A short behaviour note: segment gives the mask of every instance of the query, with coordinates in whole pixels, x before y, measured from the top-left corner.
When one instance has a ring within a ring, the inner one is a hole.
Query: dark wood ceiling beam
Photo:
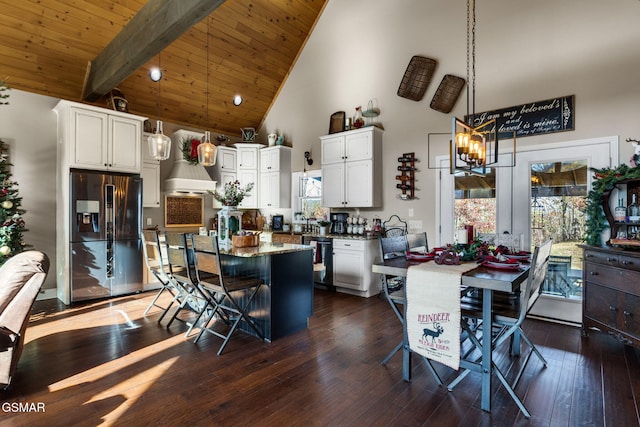
[[[94,102],[104,95],[187,31],[191,27],[206,17],[226,0],[149,0],[113,40],[98,55],[95,59],[88,64],[83,90],[82,99],[89,102]]]

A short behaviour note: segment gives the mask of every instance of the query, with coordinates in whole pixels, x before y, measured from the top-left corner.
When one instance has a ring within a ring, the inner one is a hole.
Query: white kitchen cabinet
[[[237,178],[243,188],[249,183],[253,181],[254,185],[253,189],[250,193],[239,206],[242,208],[259,208],[259,193],[260,189],[259,176],[259,152],[262,145],[250,143],[239,143],[234,145],[237,150],[236,170]]]
[[[371,265],[378,259],[378,243],[376,240],[342,239],[333,239],[333,284],[338,291],[351,294],[365,297],[369,297],[378,294],[381,289],[381,284],[378,275],[371,272]]]
[[[217,150],[216,166],[215,164],[216,169],[222,173],[236,173],[237,149],[230,147],[226,147],[218,146]]]
[[[243,200],[238,207],[247,209],[252,208],[258,208],[258,204],[259,198],[258,193],[259,189],[258,176],[258,170],[247,170],[239,169],[237,172],[237,179],[243,188],[249,183],[253,182],[254,186],[252,190]]]
[[[142,176],[143,200],[143,208],[160,208],[160,164],[147,163],[145,162],[142,167],[141,178]]]
[[[237,149],[237,169],[244,169],[257,170],[259,167],[259,149],[263,146],[259,144],[243,143],[234,144]]]
[[[217,182],[216,189],[221,195],[224,191],[224,185],[228,183],[233,182],[237,179],[237,149],[232,147],[218,146],[216,164],[208,169],[213,180]],[[218,209],[222,207],[222,204],[212,197],[212,207]]]
[[[145,118],[129,114],[73,102],[61,100],[54,109],[59,114],[59,142],[63,145],[61,162],[69,167],[96,170],[115,171],[133,173],[141,173],[142,139],[142,129]]]
[[[143,194],[143,208],[156,208],[160,207],[161,200],[160,181],[160,161],[152,157],[148,145],[148,138],[153,134],[147,133],[143,133],[142,154],[142,160],[143,160],[141,173]]]
[[[284,146],[271,147],[260,149],[260,195],[259,206],[262,208],[289,208],[291,201],[290,190],[291,192],[291,148]]]
[[[382,139],[383,131],[375,127],[368,127],[360,129],[338,133],[321,137],[323,182],[323,207],[380,207],[382,202],[381,195]]]

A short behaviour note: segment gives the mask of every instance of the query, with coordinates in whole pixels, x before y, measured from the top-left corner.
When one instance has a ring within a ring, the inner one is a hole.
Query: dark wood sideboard
[[[583,279],[583,334],[588,336],[589,328],[593,327],[609,333],[613,337],[629,345],[640,347],[640,252],[625,250],[613,247],[600,247],[583,245],[584,258]]]

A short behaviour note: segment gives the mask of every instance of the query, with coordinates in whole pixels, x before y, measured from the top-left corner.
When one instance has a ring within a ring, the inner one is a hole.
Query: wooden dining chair
[[[144,312],[145,317],[153,307],[159,308],[162,313],[157,321],[161,322],[164,317],[171,308],[181,297],[182,287],[178,285],[170,275],[168,268],[163,259],[163,249],[159,237],[158,231],[154,230],[144,230],[141,234],[141,239],[146,266],[153,276],[160,282],[161,286],[153,299]],[[169,303],[165,305],[160,305],[159,299],[163,293],[167,293],[171,295],[171,299]]]
[[[190,235],[191,243],[194,253],[194,264],[198,286],[208,294],[209,301],[213,309],[202,319],[200,331],[193,342],[197,342],[206,331],[224,340],[216,354],[221,355],[232,336],[242,321],[251,328],[260,339],[264,341],[264,335],[256,325],[254,320],[250,314],[251,303],[257,295],[260,288],[264,283],[262,279],[246,276],[227,275],[222,268],[217,238],[213,236]],[[226,332],[221,332],[217,324],[220,317],[224,320]],[[217,312],[222,316],[216,316]]]
[[[529,349],[513,381],[509,383],[498,367],[492,362],[492,368],[511,396],[527,418],[530,414],[514,390],[522,375],[532,355],[536,354],[543,366],[547,367],[547,361],[522,329],[522,325],[528,313],[539,296],[541,287],[547,273],[552,242],[549,240],[541,245],[536,247],[532,256],[528,278],[519,291],[512,293],[495,292],[492,305],[493,327],[488,337],[482,337],[487,331],[483,330],[482,319],[482,295],[478,292],[465,294],[461,300],[462,330],[463,339],[469,339],[477,349],[481,348],[484,340],[491,339],[492,351],[499,347],[509,339],[511,344],[510,349],[511,354],[520,356],[521,337],[527,344]],[[449,392],[463,379],[469,374],[470,370],[465,370],[448,385]],[[476,361],[482,360],[478,357]]]

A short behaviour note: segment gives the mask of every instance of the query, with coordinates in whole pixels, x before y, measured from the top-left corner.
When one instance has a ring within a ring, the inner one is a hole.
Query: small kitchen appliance
[[[330,232],[332,234],[345,234],[347,231],[347,220],[350,214],[343,212],[336,212],[330,214],[331,229]]]

